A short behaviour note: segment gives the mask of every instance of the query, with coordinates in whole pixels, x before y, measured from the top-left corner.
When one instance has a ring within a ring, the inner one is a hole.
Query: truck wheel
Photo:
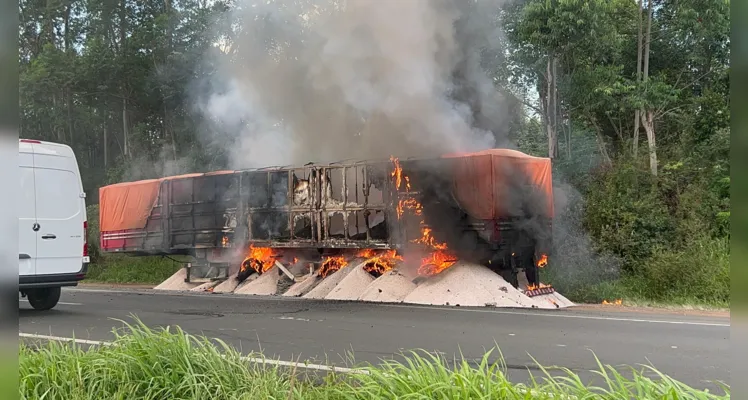
[[[60,298],[61,292],[61,287],[52,287],[50,288],[42,288],[30,290],[29,289],[27,297],[30,304],[35,310],[49,310],[55,307]]]

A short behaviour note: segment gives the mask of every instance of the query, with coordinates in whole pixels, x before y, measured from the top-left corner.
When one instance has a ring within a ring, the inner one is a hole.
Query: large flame
[[[542,254],[540,258],[537,263],[537,267],[541,268],[545,267],[548,263],[548,257],[546,254]]]
[[[398,261],[402,261],[403,257],[398,254],[396,250],[388,250],[377,254],[377,252],[371,249],[366,249],[358,253],[356,257],[365,258],[366,260],[364,266],[364,270],[375,276],[380,276],[393,269]]]
[[[273,267],[278,256],[272,248],[262,247],[255,247],[250,245],[249,251],[242,263],[240,271],[244,272],[249,268],[260,274],[264,273]]]
[[[422,258],[421,265],[418,270],[418,274],[424,276],[431,276],[440,273],[453,265],[457,262],[456,258],[444,251],[434,251],[429,256]]]
[[[422,258],[418,273],[427,276],[434,275],[439,273],[455,264],[457,260],[455,256],[448,251],[447,244],[438,242],[432,235],[432,229],[425,226],[425,221],[422,219],[420,223],[421,227],[421,238],[410,241],[425,247],[430,254]],[[392,175],[395,187],[399,192],[405,182],[405,190],[409,192],[411,188],[409,178],[403,174],[402,168],[398,159],[394,157],[389,157],[394,165]],[[421,204],[414,198],[399,199],[397,207],[397,212],[398,218],[401,218],[406,209],[411,210],[416,216],[422,216],[423,209]]]
[[[320,277],[324,278],[333,273],[348,265],[348,263],[343,256],[334,256],[332,257],[326,257],[323,262],[321,267],[318,273]]]

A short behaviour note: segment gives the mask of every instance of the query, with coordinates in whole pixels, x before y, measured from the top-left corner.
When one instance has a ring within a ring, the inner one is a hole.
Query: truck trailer
[[[139,255],[187,255],[204,271],[219,271],[217,278],[228,278],[229,271],[238,269],[249,248],[270,248],[277,252],[313,260],[365,249],[403,252],[415,248],[426,252],[444,248],[454,258],[485,265],[517,287],[519,273],[524,273],[530,285],[539,285],[538,268],[547,264],[551,253],[551,227],[553,211],[551,160],[508,149],[491,149],[474,153],[445,154],[439,157],[357,161],[197,173],[109,185],[99,190],[100,224],[100,247],[103,252]]]

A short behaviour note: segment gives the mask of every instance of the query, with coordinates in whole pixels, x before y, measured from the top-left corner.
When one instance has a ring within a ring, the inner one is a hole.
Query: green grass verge
[[[181,267],[180,263],[165,257],[134,257],[123,255],[109,255],[98,258],[96,262],[89,264],[89,269],[85,282],[98,283],[125,284],[159,284],[171,276]]]
[[[300,373],[300,369],[290,367],[266,366],[248,361],[238,352],[222,342],[188,334],[178,328],[153,330],[137,321],[118,332],[113,345],[84,349],[73,344],[49,343],[36,347],[22,346],[20,352],[20,399],[62,398],[71,400],[86,399],[360,399],[365,400],[385,398],[452,399],[557,399],[561,398],[596,399],[729,399],[729,387],[723,384],[725,396],[696,390],[646,367],[641,370],[631,369],[632,378],[626,378],[611,367],[600,364],[596,372],[604,383],[600,386],[586,386],[572,371],[564,370],[561,377],[553,376],[544,368],[542,377],[530,385],[514,384],[508,381],[500,363],[489,363],[490,351],[477,366],[458,359],[451,365],[443,358],[423,352],[411,352],[405,362],[390,361],[378,366],[363,366],[360,374],[330,374],[314,380]]]

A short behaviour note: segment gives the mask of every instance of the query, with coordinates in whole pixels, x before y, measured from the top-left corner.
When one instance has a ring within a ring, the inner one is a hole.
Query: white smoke
[[[482,1],[479,9],[472,0],[452,2],[441,0],[359,0],[344,2],[321,0],[254,3],[249,0],[240,0],[229,12],[236,28],[223,45],[226,52],[215,80],[223,89],[202,95],[201,111],[221,128],[215,128],[231,137],[230,167],[235,168],[334,161],[353,158],[383,158],[393,154],[403,156],[425,156],[457,151],[471,151],[494,147],[504,134],[501,126],[505,118],[504,100],[480,65],[480,52],[500,43],[495,38],[500,29],[484,29],[492,11],[498,11],[497,2]]]

